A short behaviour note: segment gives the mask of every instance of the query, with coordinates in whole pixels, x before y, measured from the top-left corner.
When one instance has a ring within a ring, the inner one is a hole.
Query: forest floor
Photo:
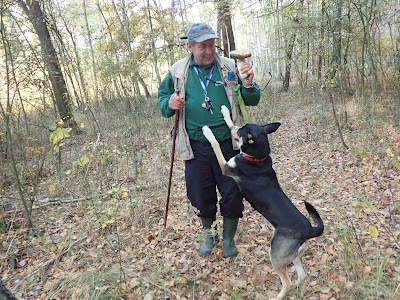
[[[194,214],[186,197],[183,162],[177,159],[175,163],[167,229],[162,229],[169,170],[171,142],[169,136],[172,120],[162,120],[152,101],[140,131],[126,136],[132,127],[115,126],[105,130],[108,134],[96,139],[95,135],[71,136],[64,145],[64,166],[60,172],[49,166],[37,196],[33,217],[36,235],[27,234],[25,217],[18,202],[12,200],[18,197],[11,186],[3,188],[2,220],[12,220],[14,226],[0,232],[0,277],[19,299],[266,299],[276,296],[280,289],[280,283],[270,264],[268,253],[272,230],[271,225],[245,202],[245,216],[240,220],[236,237],[238,256],[227,259],[223,258],[220,242],[210,257],[200,258],[196,250],[202,240],[199,220]],[[308,276],[305,283],[289,292],[288,299],[400,299],[400,120],[394,99],[379,98],[375,116],[367,121],[362,113],[358,112],[356,99],[347,98],[348,127],[342,131],[349,150],[341,144],[333,119],[331,105],[323,91],[298,89],[292,93],[268,93],[258,106],[250,109],[253,122],[261,124],[278,121],[283,125],[269,137],[274,167],[283,190],[301,211],[307,215],[302,202],[306,200],[315,206],[325,223],[324,235],[310,241],[310,249],[302,259]],[[344,123],[344,108],[337,103],[340,122]],[[290,267],[290,276],[294,279],[294,268]],[[117,120],[110,119],[110,126]]]

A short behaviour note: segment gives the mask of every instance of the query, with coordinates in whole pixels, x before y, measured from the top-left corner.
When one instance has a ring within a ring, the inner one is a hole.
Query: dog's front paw
[[[225,116],[228,116],[230,117],[230,112],[228,108],[224,105],[222,105],[221,108],[221,112],[225,118]]]
[[[232,120],[230,116],[230,112],[228,108],[224,105],[222,105],[221,108],[221,112],[223,115],[225,121],[228,126],[228,127],[232,127],[233,125],[233,124]]]

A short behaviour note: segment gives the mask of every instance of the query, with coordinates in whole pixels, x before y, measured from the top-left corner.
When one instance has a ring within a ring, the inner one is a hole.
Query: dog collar
[[[249,161],[254,162],[262,162],[266,160],[266,157],[259,159],[253,157],[245,153],[241,153],[242,157]]]

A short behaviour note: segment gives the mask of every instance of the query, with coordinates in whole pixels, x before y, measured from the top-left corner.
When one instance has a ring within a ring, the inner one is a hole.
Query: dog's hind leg
[[[298,277],[295,283],[296,287],[297,286],[302,282],[303,282],[306,277],[306,273],[305,272],[302,264],[301,259],[305,252],[309,249],[309,244],[307,240],[306,242],[301,245],[298,250],[298,254],[296,258],[293,261],[297,274]]]
[[[283,299],[292,287],[292,283],[288,275],[287,271],[287,267],[293,260],[297,254],[294,249],[293,240],[286,238],[278,233],[278,235],[276,231],[271,243],[270,252],[270,257],[271,263],[275,271],[279,276],[281,281],[282,287],[280,292],[274,300]]]
[[[282,288],[278,295],[276,297],[270,300],[278,300],[283,299],[290,290],[292,286],[292,283],[288,275],[287,269],[287,265],[283,265],[278,268],[273,264],[275,272],[277,273],[280,278],[282,284]]]
[[[306,277],[306,274],[303,267],[301,260],[301,259],[299,256],[294,259],[293,263],[297,272],[297,275],[298,277],[294,284],[296,286],[297,286],[302,282],[303,282]]]

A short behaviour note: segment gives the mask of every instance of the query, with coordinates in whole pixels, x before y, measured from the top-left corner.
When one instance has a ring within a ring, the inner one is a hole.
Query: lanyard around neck
[[[210,81],[212,81],[211,76],[212,78],[212,73],[215,66],[215,64],[213,64],[211,69],[209,73],[209,77],[205,74],[199,69],[194,65],[193,67],[198,77],[203,90],[205,95],[207,95],[207,88],[209,84]],[[199,72],[203,75],[206,80],[206,83],[204,83],[201,79],[199,75]]]

